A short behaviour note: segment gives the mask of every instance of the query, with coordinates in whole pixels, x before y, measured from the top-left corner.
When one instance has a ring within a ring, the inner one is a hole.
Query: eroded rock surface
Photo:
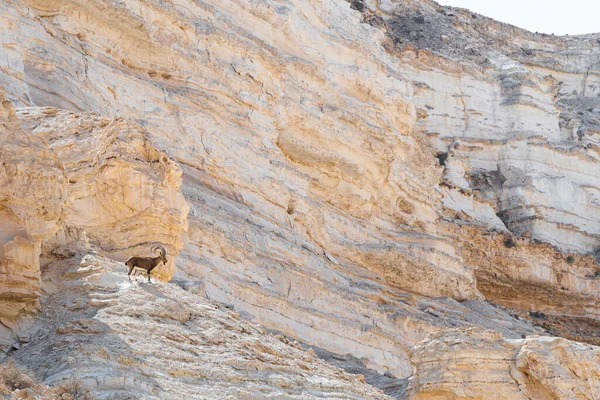
[[[409,395],[485,396],[475,378],[460,379],[454,388],[434,386],[443,361],[428,364],[419,358],[456,336],[447,330],[460,327],[466,348],[505,358],[496,392],[508,396],[533,396],[535,387],[561,397],[570,385],[593,397],[593,387],[578,380],[596,373],[591,362],[575,375],[557,374],[567,380],[566,387],[541,379],[535,367],[519,369],[536,381],[507,379],[504,370],[517,362],[515,351],[535,342],[537,354],[554,351],[553,342],[537,336],[553,334],[597,344],[600,228],[599,134],[600,36],[554,37],[526,32],[460,9],[439,6],[432,1],[326,0],[287,1],[207,0],[127,0],[116,3],[103,0],[12,0],[0,5],[0,83],[19,115],[6,114],[11,126],[33,134],[32,152],[52,150],[60,173],[69,197],[56,202],[42,236],[30,240],[25,232],[39,218],[36,206],[15,217],[1,208],[8,232],[33,254],[41,253],[45,272],[62,269],[61,259],[73,257],[69,245],[92,242],[102,254],[121,260],[136,252],[147,254],[152,244],[163,243],[177,258],[157,273],[164,280],[174,275],[188,291],[228,305],[245,317],[330,354],[338,354],[396,382],[415,376],[420,382]],[[15,207],[21,200],[38,204],[27,186],[0,207]],[[85,322],[62,328],[66,335],[88,327]],[[557,355],[540,357],[540,364],[555,365]],[[32,281],[39,291],[39,272],[32,268]],[[515,391],[514,380],[533,386]],[[49,278],[47,291],[61,286]],[[580,346],[561,340],[566,349]],[[36,308],[37,294],[27,307]],[[481,335],[473,326],[491,331]],[[130,298],[140,302],[145,293]],[[403,386],[393,395],[403,397]]]
[[[175,268],[174,257],[183,245],[183,233],[187,228],[187,214],[189,209],[180,190],[182,172],[178,165],[166,155],[152,146],[143,128],[137,124],[114,118],[108,118],[89,113],[77,113],[49,108],[25,108],[17,110],[19,123],[35,136],[43,140],[61,162],[68,181],[68,192],[71,198],[70,208],[66,213],[62,230],[54,237],[46,241],[45,246],[51,250],[72,240],[79,240],[81,235],[117,259],[124,261],[133,255],[147,253],[151,257],[150,248],[152,244],[159,244],[165,247],[168,257],[168,265],[157,268],[152,273],[164,280],[169,280]]]
[[[21,128],[10,102],[6,101],[0,91],[0,191],[0,352],[4,352],[12,344],[11,331],[17,328],[19,321],[36,313],[39,307],[40,285],[40,258],[42,241],[50,237],[59,230],[69,205],[69,199],[66,188],[67,182],[66,174],[58,158],[41,139]]]
[[[39,309],[40,287],[40,267],[65,256],[55,249],[71,242],[92,242],[117,259],[124,260],[133,255],[150,255],[152,245],[162,245],[167,249],[169,264],[158,268],[153,273],[158,279],[169,280],[174,272],[174,257],[183,245],[183,232],[187,227],[186,215],[189,209],[179,188],[181,184],[181,170],[173,161],[152,146],[139,125],[88,113],[75,113],[49,108],[25,108],[14,111],[10,102],[2,100],[0,159],[3,165],[0,174],[0,348],[4,352],[8,351],[24,326]]]
[[[526,339],[507,340],[497,333],[478,329],[467,329],[454,331],[433,337],[413,349],[413,358],[417,371],[410,384],[410,397],[416,399],[474,399],[479,398],[512,399],[596,399],[600,394],[600,371],[598,363],[600,348],[559,338],[539,337],[530,337]]]
[[[173,284],[137,282],[129,283],[122,265],[100,255],[92,249],[71,247],[74,258],[56,262],[61,268],[50,269],[44,280],[56,284],[31,332],[31,338],[14,357],[18,366],[33,372],[45,385],[55,386],[74,377],[98,399],[183,399],[248,399],[269,397],[299,399],[332,398],[357,399],[391,399],[362,380],[362,376],[349,374],[302,350],[299,344],[287,343],[256,325],[241,320],[237,314],[204,298],[185,291]]]
[[[480,224],[497,230],[501,226],[485,208],[490,206],[510,232],[550,243],[563,251],[591,254],[600,246],[600,185],[598,164],[600,153],[597,118],[600,107],[600,34],[594,34],[571,37],[558,37],[531,33],[464,10],[441,6],[433,2],[391,2],[375,0],[361,2],[364,22],[383,27],[388,37],[387,49],[404,61],[415,90],[413,100],[418,116],[417,129],[428,137],[445,159],[444,179],[451,187],[474,197],[477,205],[471,205],[454,190],[444,191],[444,205],[466,214]]]
[[[440,187],[446,220],[462,226],[478,226],[493,234],[463,228],[457,236],[464,240],[462,259],[476,271],[478,289],[489,299],[527,312],[545,309],[556,320],[553,326],[568,335],[569,325],[576,326],[569,337],[587,337],[595,344],[595,322],[589,320],[589,314],[596,314],[597,295],[596,262],[600,242],[599,229],[600,203],[598,127],[600,64],[600,34],[559,37],[528,32],[461,9],[441,6],[432,1],[394,2],[373,0],[352,2],[351,6],[361,12],[364,22],[381,29],[386,33],[385,48],[401,60],[414,87],[413,102],[417,112],[416,131],[427,137],[444,169]],[[508,232],[520,238],[505,237]]]
[[[125,2],[118,6],[104,2],[30,2],[7,4],[2,23],[16,27],[2,36],[5,43],[27,43],[27,46],[6,45],[10,67],[0,78],[17,104],[89,110],[143,122],[154,144],[184,166],[182,190],[190,207],[188,243],[178,259],[180,277],[203,280],[210,296],[246,310],[264,325],[311,341],[331,351],[368,357],[379,370],[407,376],[411,369],[399,343],[397,322],[385,319],[375,322],[370,315],[382,315],[374,298],[389,287],[430,296],[447,296],[462,300],[481,298],[471,268],[465,265],[452,241],[438,226],[440,193],[435,188],[443,173],[422,139],[411,135],[415,119],[411,85],[404,75],[405,68],[381,46],[385,33],[361,22],[361,16],[342,1],[250,4],[245,2]],[[354,310],[358,304],[366,308],[359,314],[342,310]],[[29,13],[46,16],[31,23]],[[71,92],[68,103],[60,93]]]

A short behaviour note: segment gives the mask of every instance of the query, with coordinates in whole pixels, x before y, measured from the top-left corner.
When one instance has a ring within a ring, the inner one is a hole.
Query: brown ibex
[[[148,282],[150,282],[150,274],[152,270],[158,266],[161,262],[166,265],[166,250],[161,246],[152,247],[152,251],[161,250],[161,254],[157,257],[132,257],[127,260],[124,264],[129,267],[128,276],[130,281],[132,271],[136,268],[142,269],[147,271],[148,278]]]

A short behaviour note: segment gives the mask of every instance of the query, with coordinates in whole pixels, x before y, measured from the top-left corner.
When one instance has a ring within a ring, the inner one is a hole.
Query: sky
[[[560,35],[570,35],[592,33],[600,33],[600,0],[437,0],[439,4],[466,8],[479,14],[535,32]]]

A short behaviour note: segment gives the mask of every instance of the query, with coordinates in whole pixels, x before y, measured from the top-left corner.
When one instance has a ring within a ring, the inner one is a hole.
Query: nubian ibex
[[[150,282],[150,275],[152,270],[158,266],[161,262],[166,265],[167,260],[166,257],[167,254],[165,249],[161,246],[156,246],[152,248],[153,252],[160,249],[161,253],[158,257],[132,257],[128,259],[124,264],[129,268],[128,273],[129,280],[131,280],[131,273],[135,268],[142,269],[147,271],[148,278],[148,282]]]

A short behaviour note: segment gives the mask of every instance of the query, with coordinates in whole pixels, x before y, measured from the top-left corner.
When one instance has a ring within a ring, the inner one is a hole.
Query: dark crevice
[[[351,8],[360,12],[362,12],[365,10],[365,6],[363,0],[352,0],[351,4]]]
[[[513,248],[516,246],[516,242],[515,241],[512,237],[509,237],[504,240],[504,246],[507,248]]]
[[[446,164],[448,157],[448,153],[446,152],[439,152],[434,156],[438,159],[440,167],[441,166],[446,166]]]

